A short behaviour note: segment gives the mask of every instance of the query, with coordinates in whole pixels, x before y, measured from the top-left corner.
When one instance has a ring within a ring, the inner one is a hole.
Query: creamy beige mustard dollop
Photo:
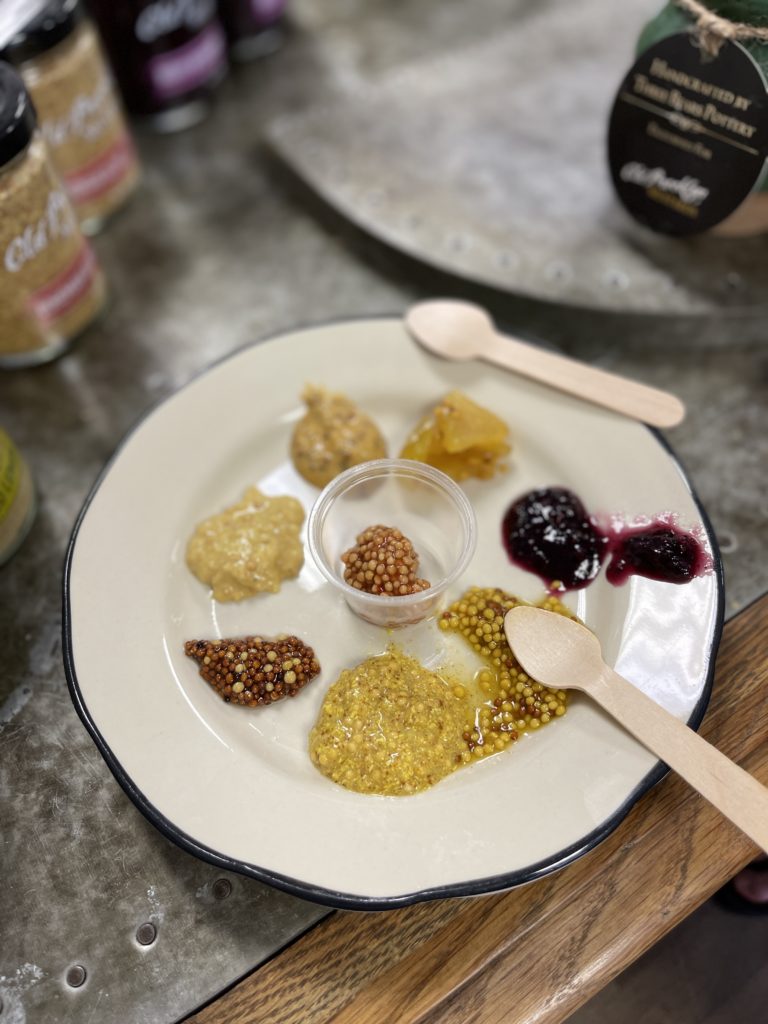
[[[186,565],[200,581],[210,586],[215,599],[224,602],[239,601],[261,593],[279,591],[282,581],[297,576],[303,564],[304,554],[299,537],[304,518],[304,511],[299,501],[289,496],[267,497],[255,487],[247,489],[241,501],[200,523],[189,540],[186,551]]]
[[[352,400],[341,394],[331,393],[319,387],[308,385],[302,395],[308,411],[296,425],[291,439],[291,457],[297,471],[310,483],[322,488],[341,472],[355,465],[371,460],[386,457],[387,453],[385,441],[379,429],[370,417],[363,413]]]

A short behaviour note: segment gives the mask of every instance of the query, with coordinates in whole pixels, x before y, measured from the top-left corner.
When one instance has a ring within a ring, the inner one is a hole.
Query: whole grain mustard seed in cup
[[[36,508],[34,488],[28,467],[7,433],[0,429],[0,566],[10,559],[23,541],[34,519]]]
[[[16,368],[47,361],[62,353],[77,334],[87,327],[103,307],[106,291],[103,277],[91,249],[82,234],[73,207],[53,167],[45,141],[37,129],[34,110],[21,78],[9,65],[0,63],[0,368]]]
[[[136,189],[140,176],[139,164],[112,77],[97,34],[90,20],[85,17],[80,0],[42,0],[36,6],[22,5],[15,16],[11,7],[4,21],[0,18],[0,58],[14,65],[22,77],[36,109],[40,130],[48,145],[53,162],[68,192],[85,233],[96,233],[109,216],[124,204]]]
[[[408,459],[379,459],[359,464],[340,474],[324,488],[310,511],[307,527],[308,549],[319,571],[356,615],[380,627],[393,628],[414,624],[438,614],[446,598],[446,594],[470,563],[477,542],[477,524],[472,506],[464,492],[450,477],[433,467]],[[383,531],[398,544],[408,538],[407,561],[395,555],[391,566],[396,572],[414,569],[414,553],[418,553],[418,586],[406,586],[406,593],[388,591],[386,566],[382,571],[383,587],[358,588],[348,577],[350,548],[368,543],[369,536]]]

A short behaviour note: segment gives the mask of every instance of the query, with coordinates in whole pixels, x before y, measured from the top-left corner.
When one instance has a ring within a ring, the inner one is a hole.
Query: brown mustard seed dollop
[[[284,697],[293,697],[320,672],[320,666],[312,649],[295,636],[286,636],[271,641],[255,635],[237,639],[202,640],[185,642],[185,653],[199,663],[201,676],[217,691],[224,701],[249,706],[268,705]]]
[[[374,525],[357,535],[355,545],[340,557],[344,565],[344,581],[356,589],[377,595],[392,596],[404,596],[428,589],[431,585],[428,580],[418,577],[419,558],[411,542],[398,529],[382,525]]]

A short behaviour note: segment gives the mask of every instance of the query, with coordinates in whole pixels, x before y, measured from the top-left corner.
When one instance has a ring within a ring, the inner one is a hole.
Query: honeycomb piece
[[[504,461],[511,449],[507,424],[493,413],[474,402],[460,391],[453,391],[444,397],[437,406],[420,421],[409,436],[401,452],[401,457],[424,462],[441,470],[458,481],[471,477],[487,479],[507,468]]]

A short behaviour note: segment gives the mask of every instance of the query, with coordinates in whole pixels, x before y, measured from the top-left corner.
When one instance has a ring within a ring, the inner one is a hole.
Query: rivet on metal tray
[[[449,244],[452,251],[457,253],[467,251],[472,248],[471,240],[461,235],[455,235],[450,240]]]
[[[518,266],[520,262],[520,258],[515,252],[505,251],[500,253],[497,260],[499,266],[504,269],[510,269]]]
[[[226,878],[219,878],[214,883],[212,887],[212,892],[214,897],[219,900],[226,899],[231,894],[232,888],[232,884],[230,880]]]
[[[739,546],[736,536],[731,531],[723,531],[717,536],[719,549],[722,554],[730,554],[735,552]]]
[[[136,939],[139,944],[145,946],[149,946],[155,941],[157,934],[157,930],[154,924],[150,922],[145,922],[139,926],[136,932]]]
[[[617,290],[626,290],[629,284],[629,277],[625,272],[617,269],[611,269],[604,276],[604,281],[608,286]]]
[[[550,264],[546,267],[545,272],[547,278],[552,281],[561,282],[569,281],[572,277],[572,269],[568,264],[558,261]]]
[[[73,964],[68,970],[66,976],[66,984],[73,988],[78,988],[83,985],[87,977],[86,969],[81,964]]]

